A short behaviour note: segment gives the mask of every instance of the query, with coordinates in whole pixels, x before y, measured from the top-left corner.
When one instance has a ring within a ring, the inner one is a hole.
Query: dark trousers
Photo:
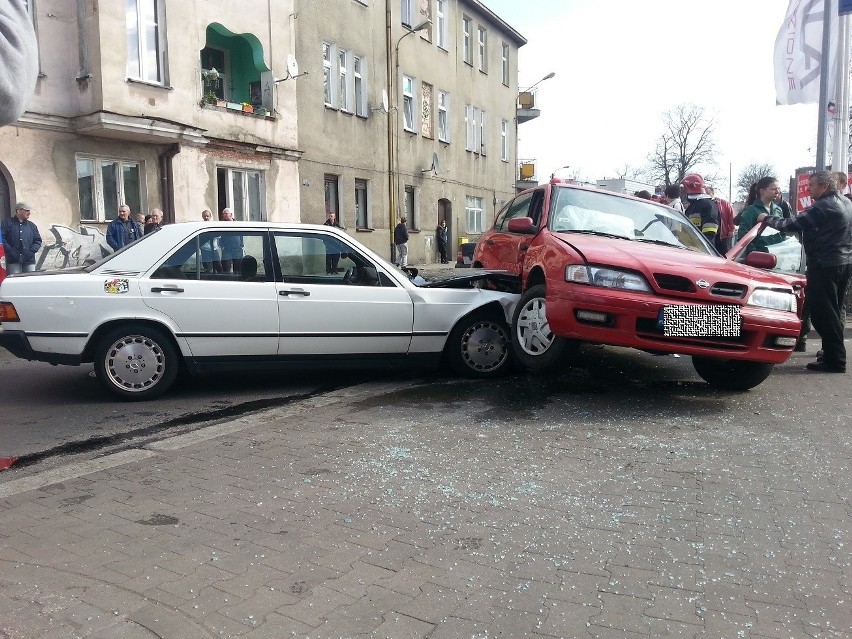
[[[822,338],[823,360],[828,366],[846,367],[846,350],[844,344],[844,324],[841,314],[841,309],[852,272],[852,265],[847,264],[842,266],[822,267],[809,266],[807,272],[806,298],[813,326]]]

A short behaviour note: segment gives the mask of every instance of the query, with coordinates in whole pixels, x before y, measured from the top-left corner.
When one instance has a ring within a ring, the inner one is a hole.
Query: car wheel
[[[576,347],[576,342],[553,334],[546,317],[546,286],[538,285],[530,288],[523,294],[515,309],[512,326],[512,342],[514,354],[518,362],[530,371],[545,371],[555,366],[570,352]]]
[[[94,360],[96,375],[106,390],[122,399],[134,401],[151,399],[164,393],[175,382],[179,366],[178,352],[171,339],[162,331],[152,327],[130,324],[110,330],[99,340],[94,353]]]
[[[748,390],[762,383],[770,374],[773,369],[774,365],[765,363],[736,360],[728,360],[699,357],[692,357],[693,365],[699,376],[712,386],[721,390],[742,391]]]
[[[499,376],[509,371],[511,363],[509,327],[504,320],[495,315],[479,313],[463,318],[453,329],[447,342],[446,351],[450,365],[458,374],[470,377],[486,378]]]

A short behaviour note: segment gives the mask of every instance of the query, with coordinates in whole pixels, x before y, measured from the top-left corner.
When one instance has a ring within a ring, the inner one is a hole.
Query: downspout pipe
[[[173,164],[172,160],[180,151],[180,144],[176,143],[168,146],[158,157],[160,168],[160,173],[162,200],[162,207],[164,214],[164,223],[175,223],[175,196],[174,187]]]
[[[395,261],[395,248],[393,238],[393,234],[396,218],[393,136],[394,126],[394,120],[396,113],[394,107],[397,97],[393,88],[392,75],[393,63],[392,56],[393,52],[392,45],[392,23],[391,0],[386,0],[386,80],[390,106],[386,115],[387,133],[388,179],[388,193],[390,262]]]

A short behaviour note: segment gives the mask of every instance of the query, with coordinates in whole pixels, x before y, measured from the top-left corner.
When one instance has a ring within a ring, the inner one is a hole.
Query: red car
[[[762,269],[775,268],[777,258],[773,253],[751,252],[742,263],[720,256],[702,234],[681,214],[668,207],[629,196],[554,181],[520,193],[499,212],[492,228],[481,236],[474,257],[474,267],[506,270],[520,277],[522,294],[513,316],[512,339],[516,359],[529,370],[543,370],[558,364],[582,342],[631,347],[656,354],[671,353],[690,355],[697,373],[714,387],[731,390],[747,390],[765,381],[775,364],[785,362],[791,354],[800,329],[797,298],[790,281]]]

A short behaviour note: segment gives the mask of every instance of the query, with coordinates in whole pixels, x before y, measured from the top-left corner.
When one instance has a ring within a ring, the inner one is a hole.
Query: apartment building
[[[0,218],[11,215],[15,200],[25,200],[35,208],[33,218],[43,230],[50,225],[104,227],[124,201],[137,213],[163,208],[166,221],[198,220],[203,209],[233,208],[238,219],[298,221],[300,207],[295,86],[285,80],[287,58],[293,54],[294,9],[292,0],[245,0],[237,4],[220,0],[27,0],[39,41],[41,70],[35,93],[24,116],[15,125],[0,128]]]
[[[296,0],[295,37],[300,73],[308,72],[295,80],[299,125],[301,221],[321,223],[332,210],[348,231],[383,256],[392,254],[390,229],[404,216],[409,229],[409,263],[427,263],[436,261],[435,227],[446,219],[453,247],[460,238],[474,239],[489,226],[497,210],[513,195],[516,175],[517,53],[526,39],[478,0],[349,0],[337,3]]]

